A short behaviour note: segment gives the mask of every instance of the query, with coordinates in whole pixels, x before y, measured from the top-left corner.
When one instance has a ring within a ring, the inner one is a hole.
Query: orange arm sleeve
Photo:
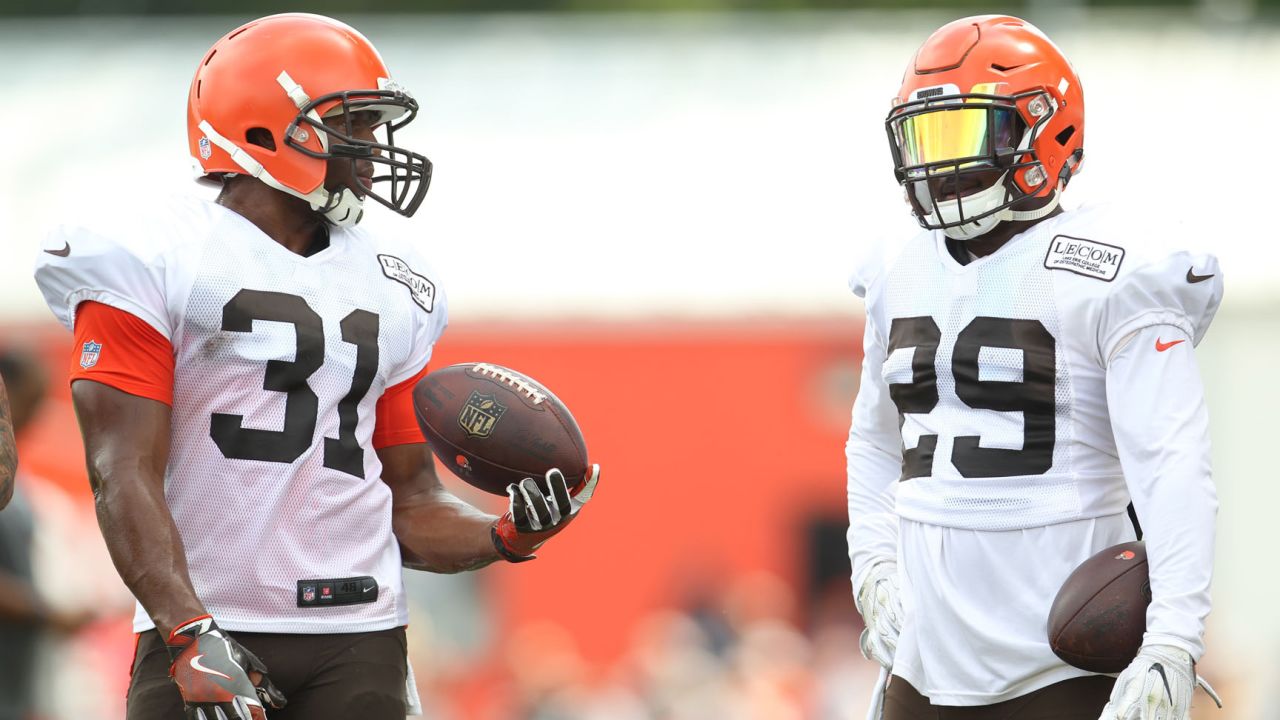
[[[387,389],[377,402],[374,432],[372,442],[375,450],[391,446],[427,442],[417,423],[412,397],[413,388],[421,378],[427,374],[429,368],[423,367],[416,375]]]
[[[160,333],[144,321],[126,311],[101,303],[86,301],[78,306],[75,316],[74,341],[70,367],[70,382],[83,379],[96,381],[127,393],[172,405],[175,360],[171,343]]]

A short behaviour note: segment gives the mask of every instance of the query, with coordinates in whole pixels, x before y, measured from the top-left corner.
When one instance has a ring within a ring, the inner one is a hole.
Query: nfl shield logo
[[[473,390],[458,418],[459,425],[471,436],[483,438],[491,435],[494,426],[506,411],[506,407],[497,402],[495,395],[486,395]]]
[[[212,153],[210,141],[207,137],[201,137],[198,142],[199,152],[202,159],[208,160],[211,156]]]
[[[315,586],[303,586],[302,598],[304,602],[311,602],[315,600]]]
[[[83,344],[82,348],[82,352],[79,365],[84,369],[88,369],[93,367],[97,364],[100,354],[103,345],[92,340]]]

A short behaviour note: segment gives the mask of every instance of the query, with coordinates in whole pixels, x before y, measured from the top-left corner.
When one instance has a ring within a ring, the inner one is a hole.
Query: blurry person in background
[[[954,21],[932,34],[913,56],[887,121],[895,173],[924,232],[884,248],[853,277],[853,290],[866,301],[865,359],[847,447],[850,548],[856,603],[866,623],[863,652],[892,673],[882,707],[885,720],[946,717],[1185,720],[1188,715],[1210,599],[1217,498],[1211,472],[1207,410],[1194,347],[1204,336],[1223,295],[1222,275],[1215,257],[1178,248],[1185,236],[1163,214],[1102,206],[1064,210],[1058,200],[1083,160],[1084,98],[1080,80],[1060,50],[1032,25],[1013,17],[979,16]],[[1133,539],[1145,530],[1152,596],[1142,648],[1116,679],[1071,667],[1052,654],[1045,631],[1051,601],[1074,567],[1104,548]]]
[[[100,527],[120,576],[138,600],[134,626],[139,638],[126,705],[129,720],[200,718],[278,718],[398,720],[416,707],[406,657],[407,608],[401,567],[456,573],[501,561],[522,562],[570,523],[595,488],[598,466],[572,497],[560,471],[549,471],[546,495],[531,477],[510,486],[508,512],[497,518],[465,504],[442,487],[415,417],[411,396],[448,321],[446,296],[413,242],[358,227],[368,198],[406,217],[416,212],[427,190],[432,164],[395,142],[419,109],[366,38],[344,23],[311,14],[283,14],[252,21],[219,39],[199,62],[188,96],[189,153],[201,178],[222,188],[216,202],[187,198],[129,204],[119,216],[56,228],[37,257],[36,280],[56,317],[74,333],[71,394],[82,433]]]
[[[42,633],[48,631],[64,634],[74,633],[92,618],[84,612],[66,612],[45,602],[35,587],[32,564],[34,525],[32,510],[21,488],[14,489],[12,504],[0,516],[0,720],[26,720],[33,716],[38,642]],[[14,434],[20,437],[43,401],[47,385],[45,371],[35,356],[12,350],[0,352],[0,377],[8,388]]]
[[[9,402],[5,383],[0,380],[0,510],[4,509],[12,498],[17,465],[17,457],[14,431]]]

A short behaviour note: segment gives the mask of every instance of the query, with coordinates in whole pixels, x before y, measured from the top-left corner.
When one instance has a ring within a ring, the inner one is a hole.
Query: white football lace
[[[493,377],[525,393],[536,406],[546,399],[546,395],[535,386],[529,383],[526,379],[503,368],[485,363],[479,363],[472,367],[476,372]]]

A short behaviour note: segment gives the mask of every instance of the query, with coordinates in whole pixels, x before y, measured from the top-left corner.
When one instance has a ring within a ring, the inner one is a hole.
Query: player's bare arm
[[[85,446],[87,467],[100,527],[114,563],[124,583],[146,609],[164,637],[187,620],[205,614],[205,608],[196,595],[189,576],[183,544],[164,497],[164,480],[170,440],[170,407],[161,402],[132,395],[95,381],[79,380],[72,384],[72,395]]]
[[[4,383],[0,380],[0,509],[5,508],[12,496],[17,464],[17,455],[7,394]]]
[[[444,488],[436,474],[430,452],[424,442],[382,448],[377,451],[383,467],[383,481],[391,488],[393,497],[393,530],[400,544],[404,567],[442,573],[454,573],[481,568],[501,559],[490,537],[491,528],[498,518],[481,511],[461,500]]]

